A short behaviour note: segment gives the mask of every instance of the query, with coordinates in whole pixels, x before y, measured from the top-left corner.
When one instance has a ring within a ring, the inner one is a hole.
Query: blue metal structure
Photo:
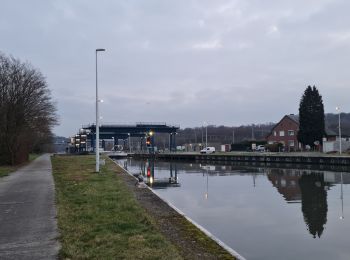
[[[103,124],[99,126],[100,138],[101,140],[106,139],[114,139],[114,145],[116,145],[119,139],[125,140],[130,137],[139,137],[142,145],[144,139],[149,136],[151,137],[150,151],[154,151],[154,133],[165,133],[169,134],[170,151],[176,151],[176,134],[180,127],[176,125],[169,125],[164,122],[158,123],[151,123],[139,122],[134,124]],[[90,139],[92,147],[95,147],[96,131],[96,124],[89,124],[82,127],[83,131],[88,132],[88,138]]]

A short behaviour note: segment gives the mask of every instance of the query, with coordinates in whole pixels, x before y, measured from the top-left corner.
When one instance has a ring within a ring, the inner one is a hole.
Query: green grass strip
[[[14,166],[6,165],[1,165],[0,168],[0,177],[8,176],[10,173],[15,171],[19,168],[34,160],[41,155],[39,154],[29,154],[29,161],[26,163],[19,165]]]
[[[9,175],[9,173],[10,173],[16,170],[17,168],[18,167],[10,166],[0,166],[0,177],[3,177]]]
[[[61,250],[59,255],[60,259],[181,259],[178,250],[161,235],[156,227],[155,222],[138,203],[132,194],[118,176],[117,169],[114,164],[106,160],[106,166],[102,166],[100,174],[94,173],[95,162],[93,156],[53,156],[52,161],[56,190],[56,198],[58,209],[58,225],[60,233]]]

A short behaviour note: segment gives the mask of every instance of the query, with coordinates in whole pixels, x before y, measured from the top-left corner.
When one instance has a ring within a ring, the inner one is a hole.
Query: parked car
[[[256,151],[263,152],[265,152],[265,146],[263,145],[259,145],[256,147]]]
[[[207,147],[203,149],[199,152],[202,154],[208,154],[215,153],[215,147]]]

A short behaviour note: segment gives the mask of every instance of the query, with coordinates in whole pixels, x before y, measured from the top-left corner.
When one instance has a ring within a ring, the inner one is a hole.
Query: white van
[[[265,146],[263,145],[259,145],[256,147],[256,151],[263,152],[265,152]]]
[[[207,147],[203,149],[199,152],[202,154],[208,154],[215,153],[215,147]]]

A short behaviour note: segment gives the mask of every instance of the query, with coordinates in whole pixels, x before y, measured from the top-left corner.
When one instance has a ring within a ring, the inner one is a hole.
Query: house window
[[[294,140],[289,140],[288,142],[288,146],[293,147],[294,147],[295,143],[294,144]]]
[[[277,132],[275,131],[273,131],[273,135],[276,136],[277,136]]]
[[[283,131],[279,131],[279,136],[284,136],[285,134],[285,132]]]
[[[281,180],[281,185],[282,187],[286,187],[286,180],[284,179]]]
[[[288,130],[288,136],[294,136],[294,131],[292,130]]]

